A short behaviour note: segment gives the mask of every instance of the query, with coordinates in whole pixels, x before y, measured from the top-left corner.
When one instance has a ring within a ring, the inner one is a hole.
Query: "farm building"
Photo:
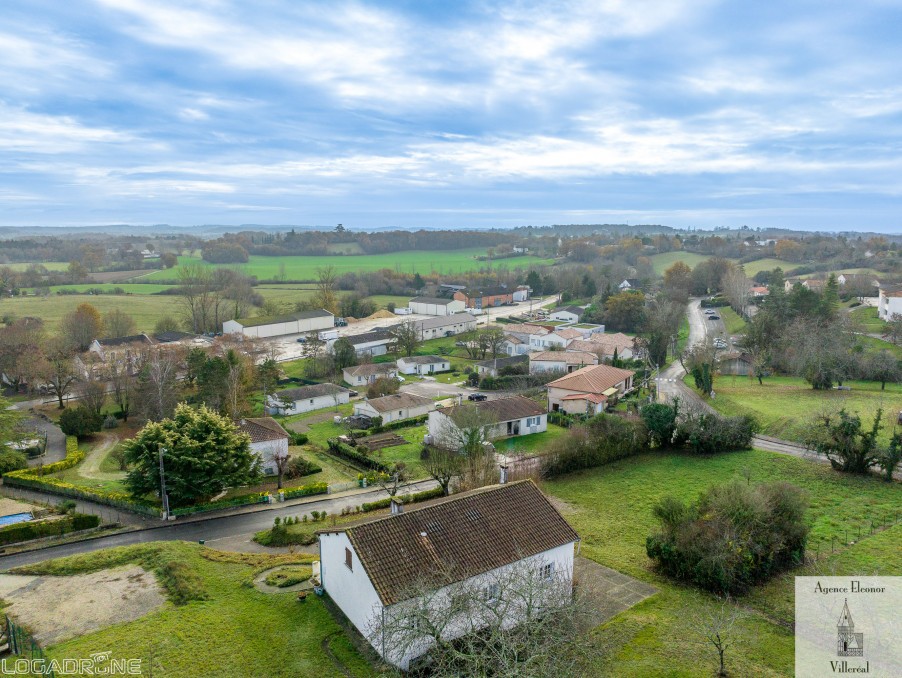
[[[464,408],[475,408],[486,421],[494,424],[488,436],[489,439],[530,434],[547,431],[547,413],[544,408],[534,401],[522,396],[514,396],[460,405],[430,412],[428,424],[429,433],[437,445],[455,449],[460,434],[454,416]]]
[[[288,415],[328,408],[349,402],[349,390],[331,383],[321,383],[278,391],[268,397],[268,411],[278,414]]]
[[[242,418],[237,427],[251,438],[250,448],[261,460],[263,470],[266,475],[278,474],[275,459],[276,454],[287,455],[289,436],[283,427],[272,417]]]
[[[561,321],[573,323],[578,323],[583,314],[585,309],[579,306],[571,305],[554,309],[551,313],[550,318],[556,321]]]
[[[597,365],[599,361],[598,355],[592,352],[570,351],[544,351],[529,354],[529,373],[534,374],[542,372],[555,371],[569,373],[586,366]]]
[[[419,296],[411,299],[408,305],[412,313],[424,315],[441,316],[451,315],[464,310],[465,306],[463,302],[455,299]]]
[[[751,373],[753,362],[751,356],[747,353],[735,351],[733,352],[724,353],[719,356],[719,372],[723,375],[729,375],[746,376]]]
[[[569,403],[574,402],[584,405],[587,401],[586,396],[592,396],[590,401],[598,401],[595,405],[601,405],[602,398],[605,401],[629,392],[633,389],[634,372],[606,365],[597,365],[582,368],[547,384],[549,412],[561,410],[574,413]]]
[[[450,359],[446,357],[431,355],[424,356],[415,356],[400,358],[397,362],[399,373],[411,375],[414,374],[418,375],[431,374],[450,370]]]
[[[278,316],[264,316],[252,318],[230,320],[223,323],[223,332],[229,334],[240,334],[244,336],[256,338],[264,338],[298,334],[333,328],[335,323],[333,314],[325,310],[299,312]]]
[[[397,393],[358,402],[354,404],[354,414],[372,417],[382,417],[383,424],[425,415],[435,409],[435,402],[429,398],[404,392]]]
[[[454,299],[458,300],[464,303],[467,308],[481,309],[499,306],[513,303],[513,292],[505,287],[498,287],[494,288],[485,288],[481,289],[469,288],[454,292]]]
[[[363,386],[371,384],[380,378],[393,378],[397,376],[398,372],[396,363],[392,362],[385,363],[374,363],[347,367],[343,369],[343,378],[345,382],[353,386]]]
[[[385,661],[406,670],[412,661],[429,650],[432,641],[410,644],[405,651],[398,651],[391,639],[379,634],[375,620],[394,616],[412,602],[411,592],[427,573],[435,573],[437,563],[454,564],[453,575],[445,577],[429,594],[429,607],[435,609],[435,615],[445,618],[457,591],[485,590],[488,594],[472,604],[486,606],[485,614],[502,604],[514,625],[520,607],[503,592],[498,582],[518,572],[535,573],[550,601],[567,599],[571,596],[575,545],[580,538],[531,480],[492,486],[461,494],[423,508],[393,511],[391,516],[344,528],[325,528],[319,532],[320,577],[324,590]],[[451,640],[473,629],[463,620],[444,625],[443,636]],[[474,609],[468,620],[483,617]]]
[[[507,368],[519,369],[523,372],[528,371],[529,357],[525,354],[520,355],[514,355],[507,357],[489,359],[476,364],[477,373],[480,377],[487,376],[496,377]]]

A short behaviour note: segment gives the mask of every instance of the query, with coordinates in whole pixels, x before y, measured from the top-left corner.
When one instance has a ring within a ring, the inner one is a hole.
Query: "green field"
[[[762,425],[762,433],[788,440],[804,442],[806,431],[814,417],[821,412],[835,412],[844,407],[848,412],[860,414],[866,424],[870,424],[878,408],[883,407],[884,421],[889,426],[882,431],[882,440],[888,441],[897,413],[902,410],[902,384],[887,384],[885,391],[881,391],[879,383],[850,381],[851,391],[816,391],[802,379],[793,377],[768,377],[762,386],[747,377],[717,377],[714,386],[717,398],[708,401],[717,411],[729,416],[748,414],[755,416]]]
[[[545,453],[549,445],[556,439],[566,433],[567,429],[553,424],[548,424],[545,432],[507,438],[494,442],[497,451],[504,454],[522,453],[528,455],[536,455]]]
[[[752,277],[761,271],[771,271],[776,268],[781,268],[785,274],[789,270],[798,266],[797,264],[774,258],[765,258],[743,264],[744,269],[747,276]]]
[[[711,256],[682,251],[674,251],[654,255],[649,258],[656,274],[661,275],[677,261],[681,261],[693,269],[697,264],[710,258]]]
[[[151,332],[160,316],[168,314],[178,316],[180,309],[177,297],[158,295],[136,295],[52,295],[48,297],[17,297],[0,299],[0,315],[10,314],[16,317],[35,316],[42,318],[49,332],[55,331],[64,315],[72,311],[81,303],[91,303],[102,315],[116,308],[130,315],[135,319],[138,332]]]
[[[68,270],[69,262],[38,262],[42,265],[49,271],[64,271]],[[27,262],[25,263],[18,263],[2,264],[5,266],[9,266],[12,270],[19,271],[25,271],[30,266],[34,264]]]
[[[831,537],[856,539],[859,526],[867,536],[871,517],[880,520],[898,511],[900,488],[875,478],[843,476],[826,465],[764,451],[747,451],[704,457],[678,453],[651,453],[544,483],[543,488],[563,502],[562,512],[581,537],[581,555],[658,587],[659,592],[594,631],[592,637],[607,654],[587,675],[693,677],[712,676],[718,661],[714,649],[698,640],[693,620],[714,609],[715,597],[673,582],[655,573],[645,551],[645,538],[658,528],[650,510],[666,494],[690,501],[708,486],[734,480],[745,482],[744,469],[751,469],[751,482],[788,481],[805,489],[809,495],[810,552],[830,553]],[[792,676],[794,663],[792,634],[794,575],[816,573],[809,567],[784,574],[736,601],[748,615],[738,623],[732,637],[737,642],[725,655],[730,676]],[[896,525],[820,561],[816,571],[834,574],[902,575],[902,525]]]
[[[259,280],[275,280],[281,274],[280,267],[284,265],[285,278],[289,280],[315,280],[317,268],[332,266],[338,274],[375,271],[385,269],[406,273],[432,273],[455,274],[487,268],[498,269],[550,265],[554,260],[525,256],[494,261],[476,261],[475,256],[484,255],[485,251],[479,248],[442,251],[409,251],[375,255],[326,256],[292,256],[270,257],[253,255],[246,264],[230,264],[222,266],[235,268],[248,275],[256,276]],[[157,271],[142,277],[142,280],[169,281],[177,279],[177,269]],[[199,257],[179,257],[180,266],[188,262],[204,262]]]
[[[310,556],[271,556],[263,554],[232,554],[182,542],[155,542],[135,546],[123,547],[47,562],[22,569],[28,573],[70,575],[135,563],[157,572],[160,582],[168,585],[170,598],[188,597],[183,604],[168,602],[135,621],[117,624],[47,648],[49,658],[87,658],[94,652],[111,652],[113,658],[142,658],[142,674],[182,678],[217,675],[237,678],[315,676],[372,676],[373,668],[359,655],[318,596],[311,596],[301,605],[293,593],[264,594],[248,584],[256,572],[291,561],[310,561]],[[153,657],[153,669],[148,668]]]
[[[122,284],[110,283],[89,283],[85,284],[56,285],[48,288],[53,295],[62,290],[81,293],[85,293],[91,290],[99,290],[105,293],[110,293],[116,290],[122,290],[124,294],[135,295],[149,295],[161,293],[173,288],[173,285],[159,284],[121,283]]]

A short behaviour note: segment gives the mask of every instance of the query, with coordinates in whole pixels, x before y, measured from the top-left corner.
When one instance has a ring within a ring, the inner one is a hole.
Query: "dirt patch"
[[[45,647],[116,624],[135,620],[155,610],[165,602],[165,597],[153,574],[135,565],[88,574],[69,576],[38,576],[0,575],[0,597],[9,605],[4,611],[31,631],[40,645]]]
[[[6,516],[21,513],[28,513],[36,510],[40,510],[40,507],[35,505],[30,504],[4,497],[0,497],[0,516]]]

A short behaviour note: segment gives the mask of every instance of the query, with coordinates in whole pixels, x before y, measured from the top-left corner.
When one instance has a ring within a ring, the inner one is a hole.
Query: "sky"
[[[6,0],[0,13],[0,225],[201,224],[287,224],[350,228],[495,227],[581,223],[649,223],[685,227],[783,227],[804,229],[902,231],[902,3],[897,0],[738,2],[707,0],[605,0],[541,2],[402,2],[170,0]]]

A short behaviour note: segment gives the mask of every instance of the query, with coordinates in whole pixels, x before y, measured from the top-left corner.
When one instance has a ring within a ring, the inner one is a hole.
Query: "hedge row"
[[[428,420],[428,414],[426,414],[377,426],[368,429],[368,434],[372,435],[384,432],[422,425]]]
[[[0,528],[0,545],[6,545],[43,537],[61,535],[76,531],[94,528],[101,524],[98,516],[77,513],[58,520],[23,522]]]
[[[370,469],[385,472],[389,472],[389,467],[377,460],[360,453],[346,444],[342,443],[335,439],[328,440],[328,449],[330,453],[343,458],[357,465]]]
[[[135,501],[129,494],[87,489],[62,480],[51,475],[74,467],[84,459],[85,453],[78,448],[78,440],[73,436],[67,436],[66,441],[67,454],[65,459],[55,463],[10,472],[3,475],[3,481],[5,485],[41,491],[77,499],[81,499],[147,515],[159,516],[161,509],[148,502]]]
[[[404,504],[418,502],[440,497],[444,495],[442,487],[436,488],[412,494],[405,495],[398,497]],[[366,512],[386,508],[390,506],[391,502],[391,498],[386,498],[377,501],[364,503],[361,506],[361,511]]]
[[[298,497],[317,495],[328,493],[328,484],[324,482],[318,482],[298,487],[284,491],[284,499],[290,499]]]
[[[194,506],[177,508],[171,510],[171,515],[178,516],[184,516],[227,508],[264,503],[270,502],[270,495],[267,491],[236,496],[229,499],[212,502]]]

